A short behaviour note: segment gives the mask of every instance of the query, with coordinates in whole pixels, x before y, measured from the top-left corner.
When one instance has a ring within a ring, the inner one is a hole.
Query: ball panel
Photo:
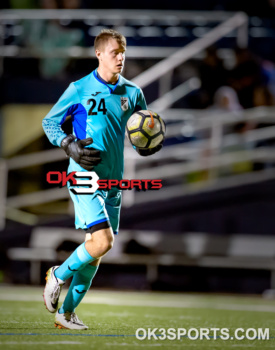
[[[149,147],[149,148],[153,148],[155,147],[162,141],[164,137],[163,138],[163,134],[160,134],[160,135],[152,139],[150,144]]]
[[[139,128],[140,125],[142,120],[142,116],[136,113],[132,115],[127,122],[127,127],[129,131]]]
[[[152,122],[151,117],[146,117],[145,119],[142,127],[143,129],[148,135],[153,136],[161,131],[161,124],[157,118],[153,118],[154,120],[154,122]],[[153,128],[152,126],[153,124]]]
[[[148,140],[146,136],[141,133],[142,132],[137,131],[137,132],[130,133],[130,139],[133,145],[137,146],[138,147],[142,148],[146,147]]]

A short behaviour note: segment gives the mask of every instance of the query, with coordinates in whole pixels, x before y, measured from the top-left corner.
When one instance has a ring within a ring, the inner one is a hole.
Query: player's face
[[[125,58],[125,47],[124,47],[116,40],[112,38],[108,40],[108,41],[103,49],[96,54],[99,59],[100,66],[105,70],[113,74],[118,74],[122,72],[124,66]]]

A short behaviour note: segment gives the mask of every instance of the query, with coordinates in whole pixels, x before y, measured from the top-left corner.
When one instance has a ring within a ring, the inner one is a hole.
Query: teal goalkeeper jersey
[[[94,169],[100,179],[116,179],[120,180],[123,178],[124,160],[123,152],[124,148],[125,127],[128,119],[135,111],[142,109],[147,109],[145,99],[142,91],[138,86],[119,75],[119,81],[114,85],[108,84],[97,75],[97,69],[91,73],[78,81],[71,83],[55,105],[43,120],[42,124],[45,132],[50,141],[53,145],[60,146],[61,142],[66,135],[61,127],[67,116],[71,115],[73,127],[73,132],[77,139],[93,138],[93,143],[90,147],[100,150],[102,160]],[[70,157],[69,172],[74,171],[86,171]]]

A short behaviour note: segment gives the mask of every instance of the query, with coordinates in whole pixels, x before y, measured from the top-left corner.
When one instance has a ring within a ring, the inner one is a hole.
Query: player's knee
[[[112,232],[109,233],[101,236],[99,240],[98,239],[98,244],[100,248],[101,254],[103,255],[107,253],[113,246],[114,241],[114,237],[112,233]]]
[[[107,237],[102,241],[102,249],[105,255],[105,253],[106,253],[113,247],[114,239],[113,235],[111,235]]]
[[[91,256],[98,258],[99,258],[105,255],[113,246],[114,241],[114,237],[113,233],[111,229],[104,229],[106,230],[102,230],[95,232],[89,236],[86,235],[86,245],[87,249]]]

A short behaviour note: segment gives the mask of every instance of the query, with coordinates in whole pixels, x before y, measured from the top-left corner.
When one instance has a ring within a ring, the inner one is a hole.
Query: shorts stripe
[[[107,218],[103,218],[105,219],[101,219],[93,222],[85,226],[89,227],[88,228],[94,225],[104,222],[108,220]]]

